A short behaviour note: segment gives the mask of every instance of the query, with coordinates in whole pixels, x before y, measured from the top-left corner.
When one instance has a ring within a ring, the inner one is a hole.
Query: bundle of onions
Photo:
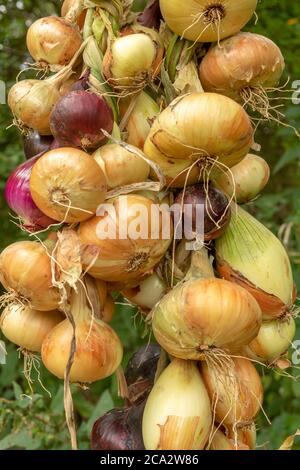
[[[130,89],[137,90],[143,88],[148,80],[152,81],[159,72],[161,63],[163,56],[163,50],[159,35],[153,30],[141,27],[141,32],[128,31],[119,37],[113,40],[107,49],[103,59],[103,71],[106,78],[111,85],[117,90],[126,94]]]
[[[153,308],[156,304],[163,296],[166,293],[167,287],[163,280],[157,273],[153,273],[152,275],[143,280],[135,287],[127,288],[122,291],[122,295],[132,303],[138,306],[143,312],[147,312]]]
[[[41,66],[54,65],[58,65],[62,66],[68,64],[81,46],[82,42],[82,38],[80,33],[78,27],[71,24],[66,19],[53,16],[37,19],[30,27],[28,30],[26,39],[28,51],[35,61],[41,64]]]
[[[22,226],[27,230],[33,232],[47,228],[49,225],[57,223],[55,221],[47,216],[37,207],[32,198],[30,190],[30,178],[33,166],[40,157],[40,155],[38,155],[19,165],[9,177],[5,187],[5,198],[8,205],[20,218]]]
[[[218,271],[222,277],[245,288],[255,297],[263,312],[263,318],[267,320],[287,314],[294,302],[296,296],[291,267],[287,252],[278,238],[257,220],[240,207],[236,206],[232,212],[231,223],[223,236],[216,241],[216,250]]]
[[[126,131],[127,135],[126,141],[130,144],[142,149],[143,149],[146,139],[150,131],[152,123],[158,115],[160,111],[159,107],[155,101],[146,93],[142,91],[138,96],[134,98],[134,104],[132,108],[132,99],[128,98],[123,98],[120,102],[120,111],[122,118],[126,121],[124,129]]]
[[[191,275],[191,280],[179,284],[162,299],[154,308],[152,312],[152,328],[156,339],[163,349],[173,356],[184,359],[199,360],[205,359],[212,355],[217,354],[216,348],[232,352],[238,351],[242,345],[247,345],[257,336],[261,323],[261,311],[257,302],[245,289],[233,283],[220,279],[215,279],[208,259],[206,250],[202,249],[198,252],[194,252],[192,256],[192,266],[187,276]]]
[[[215,450],[219,451],[228,450],[254,450],[256,445],[256,427],[254,423],[240,428],[239,428],[234,431],[231,429],[215,428],[213,435],[209,448],[209,450]]]
[[[60,98],[52,111],[50,118],[50,125],[51,131],[54,136],[63,146],[80,147],[87,150],[96,148],[106,139],[103,130],[108,133],[112,132],[114,122],[112,110],[104,99],[95,93],[81,90],[77,91],[71,91]]]
[[[284,59],[279,48],[269,39],[263,36],[247,32],[243,32],[221,42],[220,46],[216,45],[211,48],[202,61],[200,67],[200,79],[205,91],[221,93],[245,105],[249,105],[255,110],[267,117],[269,113],[269,103],[267,92],[277,86],[285,67]]]
[[[183,361],[175,358],[170,364],[162,373],[155,384],[150,394],[146,403],[143,419],[143,437],[146,450],[196,450],[203,449],[205,445],[210,431],[212,420],[209,398],[200,374],[195,363],[190,361]]]
[[[75,21],[80,29],[82,29],[83,28],[86,16],[87,10],[83,10],[83,4],[82,0],[64,0],[64,1],[61,8],[61,17],[65,17],[69,22]]]
[[[83,265],[87,268],[90,275],[96,278],[112,282],[126,282],[133,279],[141,278],[152,270],[166,252],[171,242],[172,232],[172,224],[169,212],[164,208],[160,209],[153,201],[142,196],[133,194],[126,196],[121,196],[107,201],[106,205],[100,206],[97,212],[98,216],[80,224],[79,235],[83,251]]]
[[[276,363],[287,351],[292,343],[296,331],[296,327],[294,319],[291,316],[282,320],[275,320],[263,323],[257,336],[249,345],[243,348],[242,353],[252,359],[271,365]]]
[[[27,159],[29,159],[39,154],[50,150],[54,142],[53,136],[44,136],[40,135],[37,131],[32,131],[24,136],[23,143],[24,152]]]
[[[51,260],[49,254],[39,242],[27,241],[20,241],[10,245],[0,254],[0,280],[5,289],[9,291],[8,296],[16,299],[22,304],[29,305],[30,308],[42,311],[49,311],[58,308],[60,299],[58,290],[52,286]]]
[[[63,315],[56,310],[52,311],[38,311],[22,305],[19,303],[12,303],[6,307],[0,318],[0,329],[7,339],[17,345],[21,348],[31,352],[40,352],[44,339],[51,330],[64,319]]]
[[[241,426],[246,425],[253,421],[262,406],[263,396],[263,387],[258,373],[253,365],[248,359],[236,358],[229,360],[232,364],[227,368],[214,364],[201,363],[202,376],[210,398],[212,403],[212,408],[215,413],[216,420],[221,423],[226,425]]]
[[[86,153],[77,149],[67,147],[65,148],[59,148],[48,152],[38,159],[33,167],[30,179],[30,189],[33,200],[39,209],[48,216],[57,220],[71,223],[83,221],[93,216],[96,212],[97,208],[103,201],[106,195],[106,182],[104,174],[94,159]]]
[[[159,116],[154,123],[145,144],[144,149],[145,154],[160,166],[170,185],[179,187],[183,187],[186,183],[191,184],[197,181],[202,173],[212,176],[217,168],[231,167],[238,163],[248,152],[253,142],[253,130],[249,117],[243,108],[234,101],[224,96],[213,93],[190,93],[173,101]]]
[[[148,164],[144,160],[120,145],[116,144],[108,144],[101,147],[94,152],[93,156],[105,175],[108,187],[113,188],[119,187],[140,182],[145,182],[149,176],[150,168]]]
[[[231,197],[234,197],[238,203],[246,203],[256,198],[266,186],[269,180],[270,174],[270,167],[264,159],[256,155],[248,154],[242,161],[230,169],[230,172],[225,172],[221,174],[214,180],[215,184]]]
[[[70,371],[70,382],[89,383],[105,378],[114,373],[121,363],[123,351],[121,342],[114,330],[108,325],[94,316],[93,319],[91,308],[82,285],[77,285],[77,292],[73,291],[71,298],[71,313],[74,319],[75,325],[76,349],[73,364]],[[70,321],[66,319],[55,327],[47,336],[43,342],[42,349],[42,360],[46,368],[52,373],[59,378],[63,378],[70,354],[70,347],[73,335],[73,329]]]
[[[229,2],[225,0],[219,0],[215,2],[209,2],[206,0],[187,0],[183,5],[181,0],[160,0],[160,6],[163,17],[170,29],[179,35],[192,41],[198,42],[213,42],[230,36],[238,32],[251,18],[256,8],[257,0],[232,0]]]

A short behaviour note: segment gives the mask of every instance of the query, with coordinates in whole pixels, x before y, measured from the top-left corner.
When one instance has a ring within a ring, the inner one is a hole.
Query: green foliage
[[[42,384],[51,394],[51,398],[39,383],[35,371],[34,394],[32,394],[23,374],[22,359],[14,346],[8,345],[7,365],[0,365],[0,450],[9,448],[26,449],[69,449],[69,438],[64,419],[62,382],[52,376],[41,366],[40,371]],[[285,239],[292,259],[296,283],[300,286],[299,264],[300,260],[300,189],[299,142],[292,129],[266,124],[256,133],[256,141],[262,145],[261,155],[265,157],[272,169],[272,178],[262,197],[248,205],[248,209],[277,234],[285,223],[290,232],[285,231]],[[26,51],[24,38],[26,28],[35,18],[54,13],[59,2],[26,0],[19,2],[12,0],[0,1],[0,45],[1,57],[0,78],[10,87],[19,71],[21,64],[31,60]],[[265,391],[264,409],[272,423],[270,427],[262,413],[258,420],[259,444],[264,448],[278,448],[285,438],[300,427],[300,385],[297,381],[282,377],[275,373],[263,370]],[[268,36],[278,44],[285,57],[287,66],[286,77],[290,77],[289,89],[293,80],[300,79],[300,63],[297,59],[300,45],[300,4],[296,2],[279,2],[275,0],[265,0],[258,5],[258,24],[252,23],[248,29]],[[89,434],[94,420],[110,408],[123,405],[117,395],[116,378],[110,378],[92,385],[88,391],[72,386],[75,407],[80,448],[89,449]],[[23,160],[21,140],[15,128],[5,129],[11,124],[11,117],[7,105],[0,107],[0,166],[1,170],[0,189],[2,194],[6,178],[15,166]],[[130,354],[149,337],[142,339],[144,330],[143,323],[133,318],[135,311],[119,306],[113,324],[121,337],[125,350],[124,365]],[[24,235],[9,220],[7,208],[2,197],[0,203],[1,234],[0,249]],[[283,100],[284,111],[289,122],[300,129],[300,105],[293,105],[291,101]],[[136,0],[136,10],[141,9],[146,0]],[[291,97],[286,92],[284,97]]]

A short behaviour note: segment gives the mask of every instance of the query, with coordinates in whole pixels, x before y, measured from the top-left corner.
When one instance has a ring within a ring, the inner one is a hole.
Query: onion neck
[[[199,279],[209,279],[215,277],[211,261],[210,261],[206,247],[204,247],[199,250],[192,252],[191,259],[191,264],[189,269],[184,279],[184,282]]]
[[[87,320],[88,322],[91,315],[91,309],[88,303],[87,294],[82,282],[83,281],[79,281],[76,286],[76,290],[74,289],[72,290],[71,299],[71,312],[73,316],[75,323],[76,324]]]

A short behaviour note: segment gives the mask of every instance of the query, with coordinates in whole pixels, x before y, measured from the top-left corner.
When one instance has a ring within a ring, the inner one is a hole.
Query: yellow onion
[[[175,358],[170,364],[162,373],[155,384],[147,400],[143,417],[143,438],[146,450],[196,450],[203,449],[209,436],[212,420],[209,398],[202,379],[197,368],[196,364],[190,361],[183,361]]]
[[[282,320],[275,320],[263,323],[257,336],[249,345],[243,348],[242,353],[252,359],[268,364],[273,364],[285,354],[291,345],[295,335],[296,327],[294,319],[290,316]]]
[[[95,160],[88,154],[78,149],[66,147],[52,150],[43,155],[35,164],[33,167],[30,180],[30,189],[32,197],[35,203],[42,212],[47,215],[52,214],[53,219],[71,223],[83,221],[93,216],[96,212],[97,208],[103,201],[106,195],[106,179],[101,169]]]
[[[259,375],[254,366],[248,359],[236,358],[231,360],[232,364],[227,366],[205,362],[201,363],[202,376],[212,403],[212,408],[215,413],[216,420],[221,423],[227,425],[241,426],[246,425],[253,421],[262,406],[263,396],[263,387]]]
[[[123,351],[121,342],[117,335],[111,327],[96,317],[92,318],[91,308],[82,285],[77,285],[77,292],[73,291],[71,301],[71,313],[75,321],[76,350],[73,364],[70,371],[70,382],[89,383],[105,378],[114,373],[121,363]],[[42,360],[46,368],[53,374],[59,378],[63,378],[70,353],[70,348],[73,335],[73,329],[70,321],[66,319],[55,327],[47,336],[44,341],[42,347]]]
[[[114,188],[140,182],[146,181],[148,177],[150,169],[149,165],[141,158],[117,144],[108,144],[101,147],[94,152],[93,156],[105,175],[107,182],[109,188]]]
[[[58,290],[52,286],[51,260],[49,255],[44,247],[39,242],[27,241],[20,241],[12,244],[3,250],[0,256],[0,280],[3,286],[15,297],[23,303],[27,304],[33,309],[44,311],[54,310],[58,307],[60,298]]]
[[[229,428],[224,429],[219,427],[214,430],[213,437],[209,446],[209,450],[216,450],[220,451],[227,450],[254,450],[256,445],[256,427],[254,423],[250,424],[250,425],[239,428],[234,431]]]
[[[38,311],[22,305],[19,303],[12,303],[6,307],[0,318],[0,329],[8,340],[22,348],[32,352],[40,352],[42,345],[44,339],[53,328],[64,319],[63,315],[56,310],[52,311]]]
[[[160,0],[160,6],[163,17],[170,29],[179,35],[192,41],[207,42],[213,42],[232,35],[238,32],[251,18],[256,8],[257,0],[219,0],[215,2],[210,2],[206,0],[186,0],[183,5],[182,0]]]
[[[252,154],[248,154],[243,160],[226,172],[220,173],[220,175],[214,180],[218,187],[222,189],[225,193],[231,197],[234,196],[237,202],[242,204],[250,201],[256,198],[266,186],[269,180],[270,174],[270,168],[267,162],[259,156]]]
[[[160,109],[156,102],[145,92],[141,92],[138,96],[133,98],[135,100],[133,108],[131,110],[131,102],[132,98],[123,98],[120,102],[120,111],[122,118],[125,118],[127,111],[129,115],[126,119],[125,131],[127,135],[126,142],[139,148],[143,149],[145,141],[150,131],[152,123],[159,113]]]
[[[246,290],[237,285],[221,279],[214,278],[212,273],[212,278],[192,279],[178,285],[169,292],[152,310],[152,328],[156,339],[163,349],[173,356],[184,359],[200,360],[205,359],[208,354],[218,348],[231,352],[236,351],[243,345],[249,344],[257,335],[261,324],[261,311],[257,302]],[[206,269],[204,264],[202,270]]]
[[[264,90],[272,89],[278,84],[285,67],[284,59],[280,50],[276,44],[266,37],[257,34],[246,32],[242,32],[223,41],[218,45],[212,46],[202,61],[200,67],[200,79],[205,91],[221,93],[239,102],[253,106],[257,111],[262,111],[266,97]]]
[[[183,186],[189,175],[189,185],[199,177],[199,168],[208,170],[214,163],[214,168],[232,167],[240,161],[248,152],[253,142],[253,130],[249,117],[243,108],[233,100],[215,93],[192,93],[176,99],[159,115],[152,127],[144,147],[145,154],[160,166],[168,182],[176,186]],[[190,168],[194,172],[190,174],[184,172]]]
[[[132,194],[127,196],[121,196],[107,201],[106,205],[100,206],[96,216],[89,220],[80,224],[79,235],[83,251],[83,263],[85,267],[89,267],[88,272],[93,277],[112,282],[124,282],[141,277],[151,272],[154,267],[160,260],[167,250],[171,242],[172,232],[172,224],[169,212],[165,209],[158,213],[158,206],[153,201],[142,196]],[[154,210],[154,217],[150,216]],[[150,232],[154,232],[154,238]],[[163,228],[163,220],[165,223]]]
[[[151,310],[162,297],[165,294],[167,287],[165,283],[159,275],[154,272],[153,274],[140,282],[136,287],[128,288],[122,291],[122,295],[134,304],[140,307],[144,311]]]
[[[222,237],[216,241],[217,266],[220,274],[223,278],[240,285],[249,291],[256,299],[262,310],[264,319],[266,320],[285,315],[293,305],[295,298],[295,289],[291,267],[287,252],[278,238],[256,219],[240,207],[236,206],[232,211],[231,223]]]
[[[52,16],[48,17],[40,18],[33,23],[28,30],[26,39],[28,51],[35,61],[40,63],[43,65],[65,65],[69,63],[80,47],[82,43],[81,35],[77,27],[74,26],[63,18]]]
[[[61,8],[61,15],[62,17],[66,17],[70,22],[75,21],[81,30],[84,25],[85,18],[86,16],[87,10],[83,10],[83,1],[81,0],[64,0],[64,1]]]

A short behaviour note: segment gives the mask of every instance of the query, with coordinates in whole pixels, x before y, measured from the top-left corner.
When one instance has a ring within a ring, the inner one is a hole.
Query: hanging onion
[[[79,234],[83,250],[83,263],[85,267],[89,267],[88,271],[90,275],[96,278],[112,282],[124,282],[142,277],[151,271],[164,255],[171,243],[172,231],[172,224],[169,212],[164,208],[160,213],[157,205],[152,201],[144,197],[132,194],[127,196],[123,196],[107,201],[108,206],[103,206],[103,212],[100,205],[98,212],[104,213],[80,224]]]
[[[293,305],[295,298],[295,291],[291,267],[287,252],[277,237],[252,216],[237,205],[233,210],[231,222],[224,235],[216,241],[216,249],[218,270],[221,276],[244,287],[254,296],[261,307],[264,319],[266,320],[285,315]]]
[[[259,376],[255,368],[251,362],[246,359],[231,359],[232,364],[226,367],[211,363],[201,363],[201,369],[203,378],[212,403],[212,408],[215,412],[216,420],[222,424],[237,425],[241,426],[249,424],[259,412],[262,405],[263,397],[263,387]]]
[[[123,296],[129,300],[132,303],[140,307],[142,311],[147,312],[153,308],[156,304],[163,296],[166,293],[167,287],[165,283],[161,277],[158,274],[154,273],[152,275],[143,280],[135,287],[127,288],[122,291]]]
[[[35,164],[32,170],[30,181],[30,189],[32,197],[36,205],[42,212],[56,220],[72,223],[88,219],[96,213],[97,207],[104,201],[106,194],[106,182],[104,174],[93,158],[83,151],[67,147],[53,150],[43,155]]]
[[[57,308],[60,300],[58,290],[52,286],[51,260],[49,255],[44,248],[39,242],[27,241],[20,241],[10,245],[0,254],[0,280],[2,284],[11,294],[11,296],[16,298],[23,304],[28,305],[33,309],[44,311],[49,311]]]
[[[148,177],[150,169],[149,165],[141,158],[117,144],[108,144],[99,148],[93,155],[93,156],[105,175],[107,182],[109,188],[114,188],[136,183],[146,181]]]
[[[276,44],[266,37],[257,34],[246,32],[242,32],[223,41],[218,45],[212,46],[202,61],[200,67],[200,79],[205,91],[221,93],[245,105],[249,105],[263,114],[269,111],[267,109],[269,105],[267,94],[268,89],[273,89],[277,86],[285,67],[284,59],[280,50]]]
[[[234,431],[230,428],[228,429],[218,428],[214,431],[213,438],[210,445],[209,450],[215,450],[219,451],[228,450],[254,450],[256,445],[256,427],[254,423],[240,428],[239,428]]]
[[[18,303],[12,303],[6,307],[0,318],[0,328],[2,332],[8,340],[22,348],[32,352],[40,352],[42,345],[44,339],[53,328],[64,319],[63,315],[56,310],[47,312],[48,311],[38,311],[22,305]]]
[[[209,399],[205,387],[198,370],[196,364],[190,361],[183,361],[175,358],[171,363],[162,373],[155,384],[150,394],[146,403],[143,419],[143,437],[146,450],[196,450],[203,449],[205,445],[210,431],[212,419]]]
[[[80,47],[82,42],[81,36],[77,27],[74,26],[63,18],[52,16],[39,19],[32,24],[28,30],[26,41],[29,52],[35,61],[40,63],[43,65],[64,65],[68,64]]]
[[[54,140],[53,136],[42,136],[36,131],[32,131],[24,137],[23,145],[24,149],[25,157],[29,159],[43,152],[50,150],[53,144]]]
[[[72,367],[70,373],[70,382],[89,383],[105,378],[114,373],[121,363],[123,351],[121,343],[117,335],[111,327],[96,317],[92,318],[92,313],[82,285],[77,285],[77,292],[73,291],[71,301],[71,312],[75,321],[76,350]],[[55,327],[44,340],[42,347],[42,359],[45,366],[49,371],[59,378],[63,379],[70,352],[70,347],[73,334],[73,329],[70,321],[66,319]]]
[[[215,184],[231,197],[235,197],[236,201],[241,204],[249,202],[258,196],[268,183],[270,175],[270,167],[264,159],[256,155],[248,154],[243,160],[233,167],[228,172],[222,173],[215,179]]]
[[[238,32],[251,18],[256,8],[257,0],[232,0],[229,2],[225,0],[218,0],[215,2],[209,2],[206,0],[186,0],[183,6],[182,0],[160,0],[160,6],[163,17],[170,29],[179,35],[192,41],[207,42],[213,42],[232,35]]]
[[[248,152],[253,142],[253,131],[249,117],[242,107],[229,98],[213,93],[192,93],[176,99],[161,113],[154,123],[145,144],[144,151],[146,155],[160,166],[169,184],[179,187],[183,187],[185,183],[191,184],[199,180],[199,168],[204,172],[203,178],[212,176],[217,168],[231,167],[239,162]],[[213,166],[213,171],[209,171]]]
[[[84,3],[80,0],[64,0],[64,1],[61,8],[61,17],[65,17],[70,21],[73,19],[77,24],[80,29],[82,29],[83,28],[86,16],[87,10],[83,10],[80,4]],[[74,18],[71,17],[73,16]]]

